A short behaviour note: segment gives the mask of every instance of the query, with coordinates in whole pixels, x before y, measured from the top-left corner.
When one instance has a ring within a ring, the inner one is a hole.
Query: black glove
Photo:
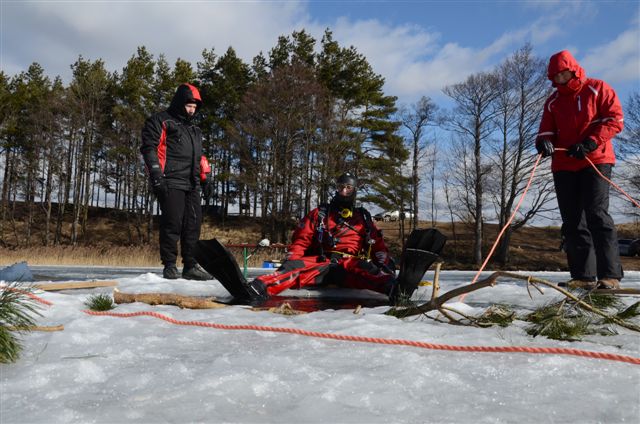
[[[581,143],[577,143],[571,146],[567,151],[567,156],[576,158],[577,159],[584,160],[587,154],[597,149],[597,144],[594,140],[590,139],[584,139]]]
[[[550,140],[542,139],[544,140],[539,140],[537,141],[535,146],[538,153],[542,155],[543,158],[546,157],[552,156],[555,150],[553,144]]]
[[[150,182],[151,188],[153,193],[161,203],[166,197],[168,193],[168,188],[165,179],[161,176],[157,176],[155,177],[151,177]]]
[[[208,202],[212,197],[214,193],[214,186],[213,182],[211,178],[207,178],[206,180],[201,182],[202,193],[204,198],[205,202]]]

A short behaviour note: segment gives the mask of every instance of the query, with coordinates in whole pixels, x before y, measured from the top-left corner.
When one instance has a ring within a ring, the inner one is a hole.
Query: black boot
[[[399,297],[399,286],[398,281],[394,278],[390,283],[389,287],[388,288],[387,293],[389,300],[389,304],[390,306],[394,306],[398,303]]]
[[[163,278],[168,279],[176,279],[180,278],[180,274],[177,268],[175,263],[167,263],[164,265],[163,274]]]
[[[250,298],[245,300],[258,303],[268,299],[269,295],[264,284],[257,279],[255,279],[250,282],[248,282],[246,288],[248,294]]]
[[[182,276],[184,279],[193,280],[204,281],[211,280],[214,278],[197,263],[193,264],[186,265],[186,263],[183,269]]]

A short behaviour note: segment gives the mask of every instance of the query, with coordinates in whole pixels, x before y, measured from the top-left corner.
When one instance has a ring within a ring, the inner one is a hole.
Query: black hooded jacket
[[[188,103],[196,103],[198,112],[202,102],[198,89],[190,84],[182,84],[178,88],[168,109],[154,115],[147,119],[142,131],[142,141],[141,152],[148,172],[151,179],[164,178],[169,188],[189,190],[199,187],[200,175],[200,158],[202,154],[202,134],[200,129],[191,123],[192,119],[186,112],[184,105]]]

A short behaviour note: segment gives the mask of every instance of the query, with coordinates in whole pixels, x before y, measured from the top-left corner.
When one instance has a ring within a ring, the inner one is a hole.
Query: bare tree
[[[430,212],[431,226],[436,228],[437,222],[438,212],[436,200],[436,184],[438,176],[438,146],[435,139],[434,139],[430,147],[430,152],[425,152],[427,157],[427,167],[428,171],[427,176],[430,186]]]
[[[498,79],[496,73],[480,73],[469,76],[465,82],[445,87],[443,92],[453,100],[455,105],[451,115],[447,121],[447,126],[459,136],[460,141],[469,144],[472,150],[472,157],[471,168],[465,171],[465,184],[464,188],[472,198],[474,204],[468,204],[468,210],[474,222],[474,235],[473,258],[474,262],[479,265],[482,261],[483,221],[484,196],[485,194],[484,181],[489,169],[483,156],[483,146],[494,130],[496,113],[495,102],[499,93],[497,89]]]
[[[413,217],[412,218],[412,228],[418,227],[420,174],[419,165],[426,154],[427,141],[424,136],[425,128],[429,125],[433,125],[433,121],[437,108],[434,102],[428,97],[424,96],[414,104],[409,107],[405,107],[400,110],[400,114],[402,125],[408,130],[410,137],[408,141],[411,154],[411,186],[412,196],[411,200]]]
[[[450,221],[453,241],[453,260],[456,261],[457,259],[457,243],[456,220],[456,216],[454,212],[453,199],[451,185],[450,181],[451,177],[451,173],[445,173],[443,176],[443,187],[445,198],[446,203],[449,214]]]
[[[619,178],[619,181],[623,181],[623,185],[629,195],[636,200],[640,198],[640,92],[637,91],[630,94],[625,104],[624,113],[624,131],[615,139],[621,143],[616,143],[616,149],[622,166],[615,168],[620,168],[624,174],[624,178]],[[640,220],[640,211],[625,199],[625,213],[637,221]]]
[[[504,227],[513,213],[516,202],[523,192],[537,156],[533,146],[543,105],[549,92],[547,88],[546,65],[543,60],[534,56],[532,46],[527,44],[502,63],[497,69],[498,77],[495,124],[498,139],[491,143],[493,154],[488,157],[492,163],[493,184],[489,184],[487,188],[493,198],[500,230]],[[526,211],[522,212],[505,231],[496,254],[496,260],[504,266],[508,261],[508,253],[512,232],[523,226],[554,197],[549,170],[539,172],[531,189]]]

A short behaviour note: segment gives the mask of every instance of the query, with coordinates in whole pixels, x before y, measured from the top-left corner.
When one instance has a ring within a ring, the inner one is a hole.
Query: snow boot
[[[558,283],[558,287],[562,287],[572,289],[577,289],[592,290],[596,288],[596,280],[580,279],[572,279],[568,281]]]
[[[168,279],[176,279],[180,278],[180,274],[175,264],[173,263],[168,263],[164,265],[163,274],[163,278]]]
[[[599,279],[597,285],[596,289],[619,289],[620,287],[620,282],[618,279],[612,278],[606,278],[604,279]]]
[[[214,278],[197,263],[194,264],[185,265],[182,272],[182,278],[189,280],[206,281]]]

